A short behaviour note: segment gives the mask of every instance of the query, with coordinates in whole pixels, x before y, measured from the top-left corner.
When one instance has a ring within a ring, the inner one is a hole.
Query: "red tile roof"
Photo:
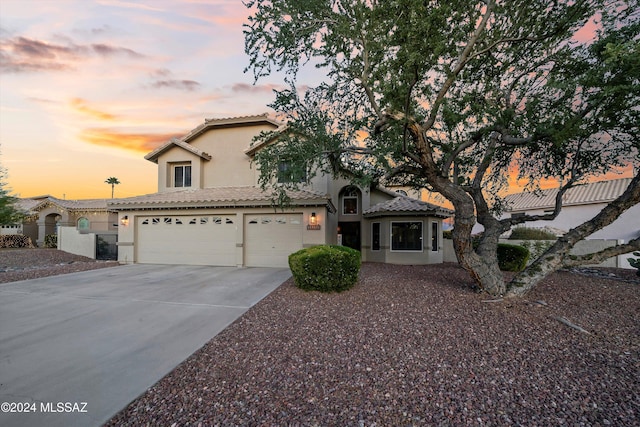
[[[172,208],[223,207],[271,206],[274,204],[272,194],[257,187],[250,186],[242,187],[220,187],[200,189],[189,189],[157,193],[121,199],[115,199],[109,202],[109,207],[120,210],[125,209],[146,209],[151,208],[168,209]],[[327,205],[331,203],[327,195],[308,190],[287,191],[293,205]]]
[[[362,212],[365,217],[375,217],[395,215],[427,215],[445,218],[453,215],[453,211],[447,209],[433,204],[408,197],[399,195],[390,200],[379,203]]]

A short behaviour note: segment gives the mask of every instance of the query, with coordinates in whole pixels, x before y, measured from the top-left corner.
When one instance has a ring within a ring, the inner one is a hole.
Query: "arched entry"
[[[57,226],[61,218],[61,215],[54,213],[50,213],[45,217],[44,226],[44,237],[51,235],[57,235]]]

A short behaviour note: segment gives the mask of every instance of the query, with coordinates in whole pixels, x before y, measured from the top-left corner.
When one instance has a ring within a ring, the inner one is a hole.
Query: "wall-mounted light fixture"
[[[127,215],[125,215],[121,220],[121,224],[126,227],[129,223],[129,219]]]
[[[309,218],[307,229],[308,230],[320,230],[321,228],[317,217],[315,212],[312,212]]]

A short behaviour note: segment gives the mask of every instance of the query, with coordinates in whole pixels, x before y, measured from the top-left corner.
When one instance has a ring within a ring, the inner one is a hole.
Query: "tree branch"
[[[479,131],[480,132],[475,133],[471,139],[461,144],[450,154],[447,157],[444,161],[442,166],[441,171],[444,176],[447,176],[452,163],[453,163],[460,153],[478,143],[481,139],[483,133]]]
[[[640,202],[640,173],[637,173],[630,183],[626,190],[615,200],[611,202],[604,208],[592,219],[571,230],[564,236],[571,245],[575,244],[576,242],[585,238],[608,225],[614,221],[624,212],[631,207]]]
[[[638,250],[640,250],[640,237],[639,237],[630,241],[626,244],[618,245],[606,248],[598,252],[575,256],[577,255],[569,255],[563,262],[563,267],[574,267],[587,264],[598,264],[612,257]]]
[[[469,56],[469,60],[470,60],[489,52],[499,45],[505,43],[513,43],[527,41],[540,41],[545,39],[545,37],[521,37],[517,38],[513,37],[511,38],[504,38],[497,41],[492,44],[486,48],[479,51]]]
[[[397,166],[389,171],[384,175],[384,180],[390,180],[390,179],[400,175],[407,174],[417,176],[421,176],[422,172],[419,168],[409,165],[405,163]]]
[[[376,100],[375,101],[375,96],[371,88],[368,83],[370,70],[370,64],[368,50],[366,44],[366,39],[363,34],[363,36],[361,41],[362,47],[363,63],[363,67],[360,84],[364,90],[371,105],[376,114],[379,119],[383,119],[383,114]]]
[[[501,224],[508,225],[509,228],[522,223],[542,220],[546,221],[550,221],[556,218],[560,214],[562,207],[562,203],[564,195],[569,189],[574,187],[577,180],[578,179],[573,170],[569,180],[565,184],[560,186],[555,198],[554,210],[552,213],[541,215],[528,215],[512,218],[507,218],[500,221]]]
[[[437,114],[446,94],[453,84],[459,73],[460,73],[467,63],[470,55],[481,34],[486,27],[490,16],[492,15],[495,4],[495,0],[489,0],[487,3],[486,10],[482,18],[465,48],[460,55],[457,64],[439,91],[434,102],[430,113],[423,127],[425,131],[432,128],[436,120]]]

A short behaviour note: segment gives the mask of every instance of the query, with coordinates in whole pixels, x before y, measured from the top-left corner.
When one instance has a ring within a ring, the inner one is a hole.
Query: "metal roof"
[[[590,204],[607,203],[614,200],[624,192],[632,179],[632,178],[619,179],[582,184],[569,189],[563,196],[563,206],[581,205]],[[559,189],[546,189],[538,193],[526,192],[514,194],[506,196],[506,201],[511,212],[522,211],[533,209],[549,209],[555,207],[555,198]]]

